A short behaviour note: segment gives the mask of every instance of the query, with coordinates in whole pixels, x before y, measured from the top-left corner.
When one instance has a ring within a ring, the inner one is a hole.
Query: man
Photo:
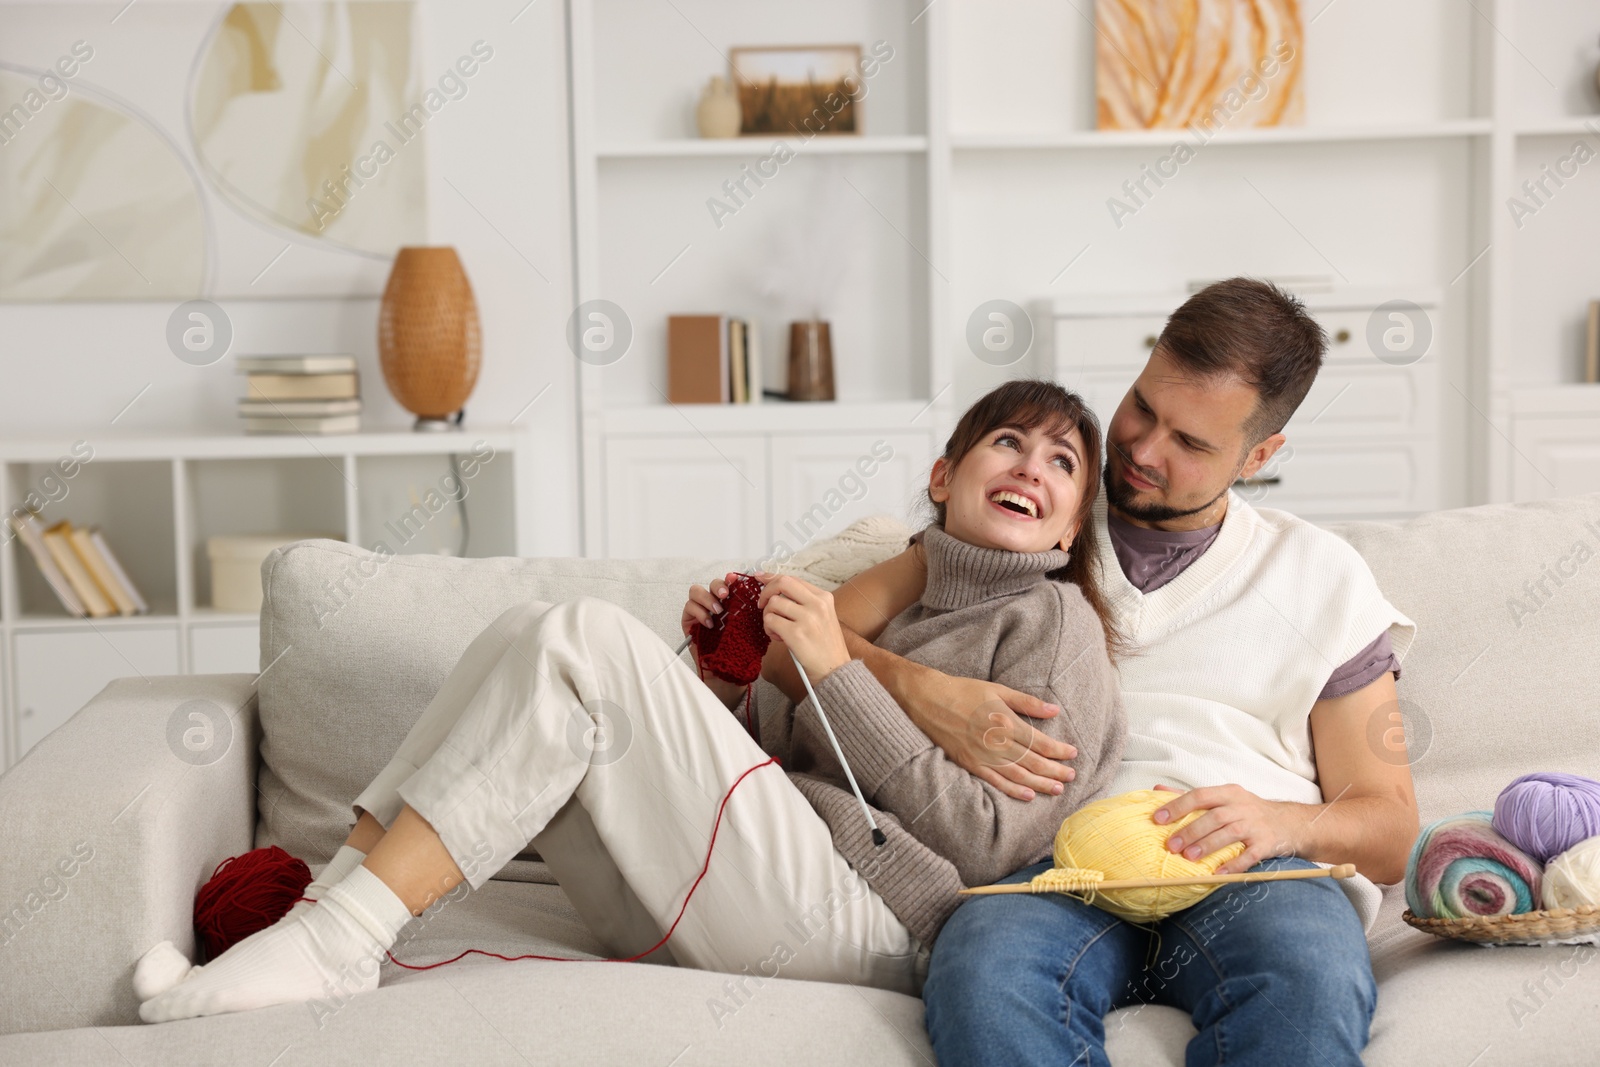
[[[1408,764],[1392,736],[1399,662],[1415,634],[1415,624],[1386,601],[1360,555],[1344,541],[1283,511],[1253,507],[1230,488],[1261,470],[1286,439],[1281,431],[1312,385],[1326,347],[1326,335],[1297,300],[1265,282],[1234,278],[1203,289],[1176,311],[1107,429],[1107,465],[1093,520],[1106,552],[1097,565],[1117,622],[1137,651],[1117,663],[1130,725],[1127,750],[1109,794],[1154,787],[1174,790],[1157,823],[1203,812],[1167,845],[1195,859],[1240,842],[1244,852],[1218,867],[1220,873],[1355,863],[1359,877],[1229,885],[1147,932],[1069,895],[1006,895],[969,899],[938,933],[924,994],[928,1027],[941,1063],[1106,1063],[1103,1019],[1117,1006],[1163,1002],[1188,1011],[1197,1029],[1187,1063],[1359,1063],[1377,997],[1365,939],[1381,897],[1374,883],[1400,882],[1419,823]],[[872,646],[884,623],[919,597],[925,573],[913,547],[836,590],[834,603],[851,647],[948,757],[1012,798],[1025,801],[1071,777],[1074,750],[1039,733],[1013,713],[1045,718],[1061,710],[990,682],[950,677]],[[769,656],[765,677],[795,700],[804,692],[785,656]],[[1006,879],[1023,882],[1051,865],[1047,860]]]

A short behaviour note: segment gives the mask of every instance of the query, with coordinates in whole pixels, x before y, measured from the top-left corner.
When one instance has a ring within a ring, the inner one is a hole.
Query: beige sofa
[[[0,779],[0,918],[0,1064],[403,1063],[606,1064],[804,1063],[931,1064],[917,999],[851,986],[778,980],[742,997],[720,975],[670,967],[607,963],[568,899],[535,859],[517,859],[480,892],[444,902],[401,935],[400,959],[433,962],[471,946],[582,957],[594,963],[503,962],[475,957],[429,973],[388,968],[377,992],[313,1008],[303,1005],[155,1026],[139,1025],[129,979],[136,958],[162,938],[191,950],[193,893],[223,857],[275,843],[319,866],[341,841],[351,796],[383,765],[470,639],[507,606],[527,598],[601,597],[622,604],[671,640],[687,585],[753,561],[380,558],[339,542],[307,541],[278,550],[263,565],[262,674],[119,679]],[[1600,776],[1600,495],[1534,503],[1436,512],[1401,525],[1351,522],[1330,527],[1361,551],[1389,598],[1420,625],[1399,685],[1423,821],[1491,804],[1498,790],[1518,773],[1552,768]],[[1486,948],[1437,940],[1402,924],[1403,891],[1391,886],[1370,942],[1381,992],[1367,1061],[1374,1064],[1594,1063],[1600,1053],[1600,952],[1577,946]],[[1180,1064],[1193,1027],[1176,1009],[1148,1006],[1118,1010],[1106,1024],[1116,1064]],[[877,558],[897,550],[904,528],[881,520],[847,547]],[[1318,1062],[1314,1049],[1285,1049],[1285,1061]],[[808,573],[838,581],[837,559]],[[1373,722],[1375,745],[1389,722]]]

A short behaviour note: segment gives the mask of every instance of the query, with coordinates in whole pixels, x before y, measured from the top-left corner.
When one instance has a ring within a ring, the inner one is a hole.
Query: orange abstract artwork
[[[1194,127],[1207,137],[1222,129],[1298,124],[1303,121],[1303,33],[1298,0],[1096,0],[1096,81],[1098,129],[1109,130]]]

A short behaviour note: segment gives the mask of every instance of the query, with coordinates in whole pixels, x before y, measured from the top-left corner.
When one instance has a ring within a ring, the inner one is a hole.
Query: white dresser
[[[1284,431],[1289,440],[1255,477],[1235,483],[1238,492],[1253,503],[1291,511],[1312,521],[1401,517],[1439,508],[1439,293],[1420,285],[1404,292],[1408,307],[1391,305],[1397,291],[1356,289],[1301,294],[1301,299],[1329,333],[1329,349],[1316,382]],[[1066,298],[1036,302],[1029,308],[1038,336],[1036,371],[1083,395],[1105,427],[1146,362],[1170,312],[1187,298],[1180,293]]]

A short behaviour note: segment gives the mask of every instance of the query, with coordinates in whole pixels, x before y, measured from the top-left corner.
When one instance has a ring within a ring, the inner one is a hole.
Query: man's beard
[[[1136,490],[1120,477],[1113,475],[1108,448],[1108,460],[1103,472],[1102,482],[1108,505],[1125,515],[1143,522],[1154,523],[1164,522],[1197,514],[1209,508],[1231,488],[1232,477],[1224,486],[1221,491],[1204,503],[1194,508],[1183,509],[1171,507],[1164,504],[1139,502],[1135,498]],[[1125,469],[1131,466],[1119,451],[1117,455]]]

